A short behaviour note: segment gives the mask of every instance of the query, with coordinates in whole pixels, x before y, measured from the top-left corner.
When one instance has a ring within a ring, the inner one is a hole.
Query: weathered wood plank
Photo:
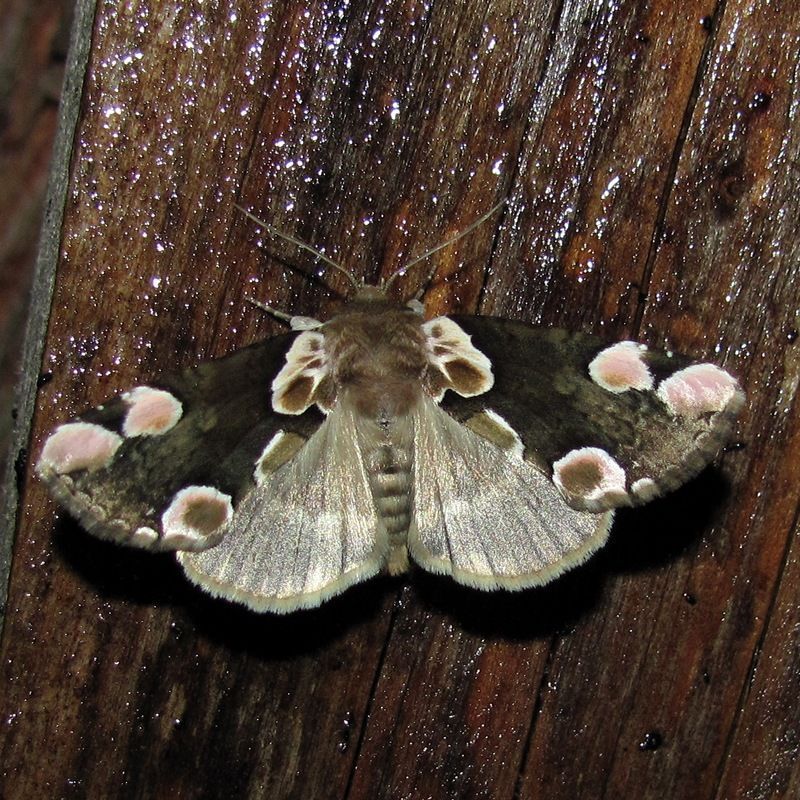
[[[0,197],[0,472],[9,449],[12,397],[16,378],[37,244],[49,171],[49,163],[58,115],[58,106],[72,2],[43,0],[35,4],[15,0],[0,6],[0,155],[0,184],[5,189]]]
[[[76,142],[74,190],[63,236],[64,251],[47,363],[54,371],[38,432],[75,409],[178,359],[189,361],[243,343],[268,324],[243,303],[241,287],[263,271],[262,258],[252,244],[251,226],[231,208],[250,150],[272,156],[274,165],[253,171],[263,195],[263,176],[276,176],[268,195],[290,203],[307,173],[291,168],[307,159],[291,147],[306,147],[317,137],[342,63],[341,40],[368,41],[380,9],[342,21],[319,6],[309,21],[298,7],[289,7],[270,24],[269,46],[294,55],[313,45],[313,55],[276,60],[274,75],[260,76],[269,92],[314,123],[308,137],[292,128],[288,146],[272,116],[286,124],[277,104],[260,113],[262,82],[254,92],[245,77],[261,68],[263,54],[248,40],[265,38],[254,10],[240,10],[241,32],[214,59],[197,57],[202,22],[195,9],[156,12],[143,26],[139,8],[100,8],[84,118]],[[50,544],[27,525],[20,537],[17,564],[44,563],[33,579],[17,568],[11,602],[14,612],[4,639],[14,653],[10,660],[12,727],[4,748],[5,770],[21,795],[65,787],[97,796],[149,795],[154,780],[182,795],[194,795],[202,763],[217,763],[215,785],[254,795],[301,796],[322,777],[343,792],[357,741],[388,621],[386,593],[370,588],[309,617],[312,633],[303,645],[302,622],[244,617],[246,626],[237,645],[237,609],[210,607],[225,618],[206,635],[223,640],[222,650],[204,651],[202,635],[189,664],[173,650],[166,597],[146,587],[180,580],[176,570],[78,538],[71,547],[65,537],[58,570],[49,570]],[[349,151],[353,160],[328,179],[333,187],[355,173],[369,185],[381,173],[358,162],[365,154],[350,141],[364,114],[356,100],[375,80],[351,91],[349,106],[356,118],[316,156],[327,165]],[[302,653],[319,647],[316,637],[334,628],[339,614],[347,631],[329,653],[343,683],[337,688],[334,671],[317,655],[306,660],[279,655],[285,639]],[[67,686],[84,703],[65,703],[48,713],[49,699],[26,704],[20,676],[39,687]],[[29,737],[55,742],[51,769],[21,774]],[[56,640],[54,625],[67,636],[44,663],[33,650],[18,651],[27,628]],[[230,185],[219,219],[193,214],[199,199]],[[220,253],[234,217],[240,258],[222,269]],[[440,235],[410,223],[404,247],[438,241]],[[90,591],[99,584],[115,596],[121,579],[126,600],[109,615],[105,600]],[[173,748],[183,754],[176,769],[142,773],[137,764],[171,762]],[[377,604],[370,632],[358,633],[356,609]],[[264,686],[247,700],[237,691],[232,716],[225,706],[229,687]],[[301,105],[295,96],[296,69],[305,60],[309,76],[301,81],[310,98]],[[223,61],[232,80],[205,93],[214,70]],[[146,47],[161,36],[180,45],[193,40],[193,50]],[[270,660],[263,662],[244,640],[267,641]],[[278,304],[287,279],[275,270],[272,282]],[[204,599],[178,584],[195,609],[208,607]],[[344,231],[338,239],[362,243],[362,231]],[[363,214],[362,198],[349,199],[354,220]],[[422,25],[425,10],[420,7],[407,24]],[[36,605],[20,602],[35,584]],[[388,71],[389,89],[376,82],[384,95],[399,81]],[[341,209],[334,201],[328,220],[339,221]],[[314,700],[308,678],[328,699]],[[372,53],[366,64],[381,64],[382,53]],[[235,309],[227,308],[226,290],[236,297]],[[380,146],[391,154],[398,148],[392,140]],[[305,234],[324,248],[323,234]],[[298,695],[297,705],[285,702],[287,691]],[[32,508],[44,501],[34,486]],[[396,24],[392,47],[404,40]],[[144,606],[130,605],[136,595],[144,597]],[[430,189],[411,187],[430,199]],[[374,213],[361,226],[370,231]],[[96,624],[105,607],[108,621]],[[205,698],[197,707],[185,699]]]
[[[73,127],[77,109],[73,104],[71,115],[63,109],[70,103],[63,103],[59,113],[58,98],[62,89],[64,62],[73,4],[64,0],[35,2],[9,2],[0,7],[2,42],[0,49],[0,183],[5,189],[0,201],[0,476],[0,522],[4,535],[0,544],[0,605],[4,609],[11,555],[11,543],[16,525],[18,470],[17,454],[27,445],[36,384],[27,378],[18,384],[19,375],[31,362],[40,363],[43,333],[43,317],[29,320],[28,352],[22,353],[30,295],[41,291],[42,279],[34,279],[37,256],[37,236],[43,217],[60,219],[60,206],[53,208],[53,196],[63,199],[67,162],[63,159],[61,171],[50,171],[50,159],[57,127]],[[48,244],[57,244],[57,230],[47,241],[44,237],[39,245],[40,262]],[[85,65],[73,70],[83,76]],[[64,97],[72,90],[68,79]],[[62,135],[62,146],[68,137]]]
[[[738,726],[729,746],[729,754],[724,763],[725,771],[717,793],[717,798],[740,797],[758,799],[795,796],[800,786],[800,763],[797,758],[800,742],[798,730],[798,699],[800,691],[800,603],[797,597],[800,580],[797,544],[800,539],[800,530],[796,527],[792,535],[792,546],[787,559],[777,597],[765,617],[763,640],[754,654],[751,678],[747,685]],[[794,441],[795,452],[799,444]]]
[[[795,7],[729,3],[713,31],[712,51],[682,152],[663,225],[656,230],[655,249],[643,322],[647,338],[713,357],[722,353],[750,387],[750,407],[740,435],[748,450],[731,453],[723,462],[731,488],[711,520],[705,521],[669,566],[652,575],[627,577],[608,604],[606,617],[614,623],[599,642],[596,631],[581,629],[555,655],[554,670],[576,687],[566,726],[556,722],[563,707],[556,696],[544,703],[526,773],[526,791],[548,787],[550,797],[581,795],[599,783],[610,796],[661,797],[715,797],[720,765],[740,761],[752,744],[739,737],[731,749],[728,739],[750,676],[751,661],[767,625],[784,630],[784,621],[770,612],[776,590],[789,579],[780,576],[797,506],[798,438],[795,392],[797,368],[791,332],[796,329],[799,306],[797,236],[791,229],[798,214],[793,169],[798,146],[796,51],[800,43],[800,17]],[[584,755],[582,772],[568,774],[557,791],[539,776],[553,777],[547,765],[575,747]],[[670,501],[689,496],[680,512],[690,514],[713,497],[690,497],[703,482]],[[743,797],[750,783],[740,774],[741,784],[730,782],[718,797]],[[777,719],[797,718],[796,701],[773,711]],[[642,536],[650,536],[646,513],[629,520]],[[599,718],[594,697],[617,697]],[[613,661],[593,659],[600,647],[616,654]],[[784,588],[798,603],[797,588]],[[693,523],[672,518],[676,528]]]
[[[91,540],[63,517],[53,531],[53,507],[37,484],[27,483],[3,638],[0,761],[7,796],[435,797],[730,797],[745,789],[797,788],[792,721],[796,658],[777,659],[794,635],[782,616],[798,604],[791,536],[797,507],[796,308],[797,89],[794,66],[800,20],[790,4],[728,2],[718,20],[711,0],[685,13],[671,3],[435,3],[284,4],[264,10],[245,3],[177,4],[163,0],[154,6],[100,4],[75,151],[45,367],[53,375],[41,392],[33,439],[77,410],[164,368],[227,352],[276,328],[242,301],[245,293],[300,313],[331,310],[330,292],[284,265],[309,266],[303,255],[280,246],[254,247],[259,234],[232,206],[238,201],[372,279],[465,226],[507,189],[512,197],[498,234],[491,223],[441,257],[427,301],[431,312],[474,309],[625,334],[641,329],[651,343],[726,357],[752,395],[739,449],[725,456],[722,475],[712,472],[650,509],[620,516],[611,544],[593,562],[543,590],[491,597],[428,576],[374,581],[319,609],[282,618],[260,617],[209,599],[185,585],[171,560],[134,554]],[[757,739],[761,753],[744,754],[763,719],[784,733],[784,751],[768,734]],[[761,643],[776,667],[746,691]],[[755,776],[738,767],[760,758],[776,761],[776,783],[766,762]]]
[[[556,32],[546,71],[538,85],[507,223],[503,227],[484,297],[484,313],[514,315],[549,324],[609,330],[618,335],[629,334],[640,305],[655,226],[668,191],[675,155],[682,143],[681,130],[710,34],[701,21],[714,11],[714,2],[697,3],[690,8],[667,1],[642,4],[624,3],[612,7],[599,3],[568,9]]]
[[[586,326],[614,325],[619,308],[603,308],[603,298],[625,299],[624,284],[636,303],[646,275],[648,252],[683,114],[708,34],[696,17],[678,27],[673,11],[628,5],[614,13],[581,8],[560,19],[532,111],[508,214],[492,264],[492,278],[484,289],[482,311]],[[439,664],[438,631],[445,621],[437,614],[421,625],[412,606],[408,609],[418,633],[410,672],[405,650],[390,645],[378,689],[381,708],[399,709],[388,732],[381,716],[367,727],[364,755],[357,768],[352,797],[431,796],[505,797],[513,794],[538,704],[560,695],[553,687],[572,684],[569,674],[554,679],[548,664],[549,641],[506,649],[497,628],[484,630],[487,641],[467,638],[470,643],[474,671],[449,681],[430,680],[431,664]],[[587,619],[586,650],[598,653],[615,629],[629,626],[639,606],[628,601],[628,614],[621,617],[615,594],[603,595],[603,605],[612,609],[599,628],[597,618]],[[574,746],[562,744],[559,756],[549,751],[552,767],[535,759],[541,746],[537,721],[531,751],[539,790],[555,797],[553,781],[575,764]],[[530,604],[517,598],[499,602],[497,617],[526,619],[564,601],[563,586],[532,592]],[[612,700],[621,696],[631,680],[610,661],[608,682],[601,687],[582,678],[582,690]],[[552,735],[568,735],[579,708],[546,724]],[[411,769],[403,742],[426,741],[418,769]],[[668,102],[664,102],[662,66],[668,55],[680,80],[669,84]],[[463,714],[470,694],[487,697],[487,707],[470,719]],[[565,623],[557,611],[551,611],[540,632],[558,634]],[[501,669],[482,668],[482,652],[504,651]],[[503,736],[487,736],[485,716],[503,723]],[[510,681],[510,690],[498,703],[491,688]],[[602,742],[600,716],[586,737]],[[573,593],[582,599],[584,591],[577,576],[569,576]],[[644,659],[646,655],[627,643],[630,658]],[[603,773],[585,772],[590,785]],[[409,706],[404,699],[411,693],[421,701]],[[599,589],[590,579],[589,598]],[[523,783],[525,796],[534,786]]]

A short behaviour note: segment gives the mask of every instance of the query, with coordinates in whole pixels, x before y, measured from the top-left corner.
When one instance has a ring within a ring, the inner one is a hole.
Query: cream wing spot
[[[553,482],[567,499],[591,511],[599,511],[612,506],[627,504],[629,500],[626,488],[626,475],[624,470],[609,453],[597,447],[585,447],[570,451],[553,465]]]
[[[143,526],[136,529],[130,538],[129,543],[134,546],[147,548],[154,544],[158,541],[158,533],[150,527]]]
[[[644,477],[633,482],[631,486],[631,493],[641,502],[648,502],[656,497],[661,493],[656,483],[652,478]]]
[[[478,395],[487,391],[492,385],[491,373],[487,376],[487,372],[467,359],[454,358],[444,362],[443,369],[449,380],[450,385],[453,390],[466,397]]]
[[[267,444],[256,462],[254,477],[256,484],[260,485],[281,466],[293,458],[307,441],[304,437],[294,433],[280,430],[276,433]]]
[[[161,517],[163,543],[172,549],[193,550],[202,550],[218,542],[220,534],[233,516],[233,510],[230,496],[212,487],[206,486],[189,486],[177,492],[172,501]]]
[[[61,425],[48,438],[41,453],[37,466],[38,473],[51,472],[58,474],[66,474],[79,470],[96,470],[106,466],[110,463],[123,440],[118,434],[97,424],[82,422],[74,422]]]
[[[466,420],[465,425],[474,432],[516,458],[522,459],[524,454],[524,446],[518,434],[502,416],[490,409],[486,409]]]
[[[743,400],[743,395],[735,378],[724,370],[710,363],[703,363],[689,366],[677,372],[665,380],[659,385],[657,394],[673,415],[695,419],[707,413],[716,413],[727,409],[736,410]]]
[[[324,335],[316,331],[306,330],[298,335],[286,355],[286,362],[271,384],[273,410],[279,413],[296,415],[304,412],[315,402],[314,393],[327,372],[328,366],[324,348]]]
[[[183,410],[181,402],[169,392],[146,386],[139,386],[123,394],[122,399],[127,404],[128,408],[122,427],[122,431],[125,437],[146,436],[154,436],[164,434],[175,426],[182,416]]]
[[[447,380],[446,386],[464,397],[469,397],[481,394],[489,390],[494,382],[491,363],[488,358],[471,343],[471,337],[458,325],[447,317],[439,317],[422,324],[422,330],[426,337],[429,362],[436,372],[441,373]],[[445,391],[437,385],[432,393],[436,401],[440,401]]]
[[[322,322],[313,318],[305,316],[292,316],[289,322],[291,330],[296,331],[314,330],[322,326]]]
[[[313,378],[304,374],[300,374],[287,384],[280,393],[278,402],[272,402],[275,410],[287,414],[301,414],[311,405],[313,399],[314,383]]]
[[[623,341],[608,347],[598,353],[589,366],[589,374],[593,381],[602,388],[610,392],[617,394],[633,389],[643,391],[652,389],[654,384],[652,375],[643,357],[648,347],[631,341]]]

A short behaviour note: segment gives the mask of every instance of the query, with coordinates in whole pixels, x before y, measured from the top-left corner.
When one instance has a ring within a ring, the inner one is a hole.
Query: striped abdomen
[[[412,510],[412,484],[413,450],[408,447],[385,444],[378,446],[367,455],[370,486],[378,515],[389,536],[390,550],[388,561],[389,572],[395,574],[403,571],[409,567],[406,546],[408,528],[410,523]]]

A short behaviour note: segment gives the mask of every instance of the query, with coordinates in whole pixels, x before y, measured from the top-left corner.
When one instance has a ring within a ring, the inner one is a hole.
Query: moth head
[[[506,203],[504,199],[462,231],[411,260],[376,285],[368,284],[315,248],[276,230],[242,208],[243,213],[270,233],[306,250],[346,278],[351,290],[343,313],[324,323],[264,308],[290,323],[292,328],[301,332],[286,355],[286,363],[272,383],[272,406],[278,413],[298,415],[315,403],[325,414],[332,409],[341,387],[355,389],[365,412],[378,410],[402,413],[415,402],[414,378],[421,380],[426,392],[439,402],[448,388],[466,397],[483,393],[492,387],[494,379],[488,359],[470,343],[470,338],[456,324],[442,317],[431,321],[431,326],[421,324],[421,318],[409,325],[408,315],[422,318],[424,310],[420,298],[435,275],[436,264],[414,297],[400,296],[404,308],[391,298],[393,284],[418,264],[470,233]],[[387,340],[391,341],[391,353],[381,358]],[[368,318],[376,319],[380,315],[380,332]]]
[[[385,290],[379,286],[375,286],[367,284],[362,284],[353,298],[353,301],[358,302],[370,303],[373,302],[381,302],[385,300],[387,296]]]

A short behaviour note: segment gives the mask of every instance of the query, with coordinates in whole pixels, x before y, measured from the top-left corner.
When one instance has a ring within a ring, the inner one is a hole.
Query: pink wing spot
[[[41,472],[45,470],[51,470],[58,474],[65,474],[80,470],[97,470],[109,464],[123,440],[119,435],[97,424],[81,422],[74,422],[59,426],[48,438],[41,453],[37,468]]]
[[[122,429],[125,437],[146,436],[152,436],[164,434],[175,426],[182,416],[182,404],[169,392],[145,386],[139,386],[123,394],[122,398],[128,406]]]
[[[204,486],[189,486],[177,492],[168,508],[163,513],[161,519],[163,535],[163,543],[173,549],[199,550],[209,546],[209,539],[219,532],[230,520],[233,514],[233,510],[230,496],[212,487]]]
[[[696,418],[708,413],[715,413],[724,410],[737,395],[741,395],[737,380],[724,370],[712,364],[704,363],[690,366],[677,372],[662,382],[658,389],[658,396],[674,415],[692,418]]]
[[[553,482],[568,499],[579,502],[590,510],[606,508],[612,505],[625,504],[628,500],[625,471],[606,451],[595,447],[586,447],[570,451],[553,465]]]
[[[589,365],[589,373],[593,381],[605,390],[614,393],[620,393],[633,389],[644,391],[653,389],[653,378],[643,357],[647,349],[644,345],[629,341],[623,341],[608,347],[601,351]]]

